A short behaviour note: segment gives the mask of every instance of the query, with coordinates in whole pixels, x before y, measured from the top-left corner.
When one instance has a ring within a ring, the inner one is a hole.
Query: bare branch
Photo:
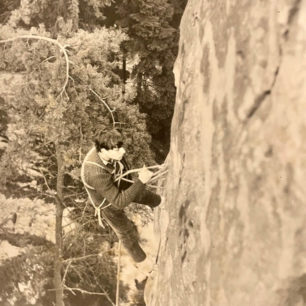
[[[113,113],[115,111],[111,109],[108,104],[104,101],[102,97],[96,93],[93,89],[89,89],[94,95],[98,97],[98,98],[105,106],[111,115],[112,119],[113,125],[114,127],[116,123]]]
[[[72,292],[72,294],[76,295],[75,291],[82,292],[80,293],[91,295],[96,295],[105,296],[110,303],[114,306],[116,306],[110,298],[108,294],[105,290],[103,290],[104,292],[103,293],[99,292],[92,292],[79,288],[73,288],[69,287],[66,285],[64,285],[64,289],[68,290],[68,291]]]
[[[82,289],[78,288],[73,288],[69,287],[66,285],[64,285],[64,289],[68,290],[75,294],[74,290],[75,291],[78,291],[85,294],[93,295],[97,295],[106,296],[107,294],[108,293],[92,292]]]
[[[55,56],[51,56],[43,60],[40,64],[41,64],[51,59],[56,58]]]
[[[65,263],[66,262],[72,262],[86,259],[92,257],[102,256],[104,254],[110,251],[111,250],[107,250],[107,251],[100,253],[87,255],[80,257],[70,258],[62,261]]]
[[[47,187],[50,193],[49,197],[50,196],[51,196],[55,194],[55,190],[52,190],[49,185],[47,181],[46,177],[43,172],[41,168],[38,169],[42,176],[43,176],[45,184]]]
[[[83,137],[82,125],[81,127],[81,124],[79,128],[80,136],[80,142],[79,153],[78,151],[79,155],[79,161],[81,164],[83,160],[82,153]]]
[[[84,218],[84,216],[86,209],[88,205],[88,201],[86,201],[86,203],[82,212],[82,218]]]
[[[67,266],[64,273],[62,281],[63,286],[65,283],[66,277],[70,266],[72,263],[72,261],[70,261]]]
[[[69,291],[74,295],[76,295],[75,291],[82,292],[80,293],[91,295],[96,295],[105,296],[108,301],[114,306],[116,306],[111,299],[108,294],[104,289],[99,286],[103,292],[92,292],[79,288],[74,288],[68,287],[65,283],[66,277],[68,273],[68,271],[74,261],[77,261],[89,258],[89,257],[100,256],[105,253],[109,251],[111,250],[109,250],[102,253],[97,254],[93,254],[75,258],[71,258],[63,261],[63,263],[68,262],[68,263],[63,276],[63,280],[62,282],[64,289],[68,290]],[[78,271],[74,268],[72,267],[77,273]],[[79,277],[81,277],[80,274]]]
[[[64,93],[68,83],[69,79],[69,60],[66,48],[66,46],[64,46],[57,40],[42,36],[30,35],[23,35],[12,38],[11,38],[4,40],[0,40],[0,44],[14,41],[18,39],[26,39],[28,44],[28,40],[31,39],[42,40],[47,41],[58,46],[61,52],[63,52],[65,58],[66,66],[66,75],[64,84],[57,98],[63,94]]]

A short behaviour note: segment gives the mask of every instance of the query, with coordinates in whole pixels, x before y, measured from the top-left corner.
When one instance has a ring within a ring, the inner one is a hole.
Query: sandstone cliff
[[[238,306],[242,305],[263,306],[297,306],[306,305],[306,190],[304,186],[306,179],[306,0],[239,1],[235,0],[189,0],[181,24],[180,48],[175,67],[177,94],[175,112],[172,124],[171,149],[168,157],[169,171],[166,185],[165,200],[157,216],[156,228],[160,235],[160,248],[156,267],[148,281],[145,294],[149,306],[166,305],[181,306],[186,305]]]

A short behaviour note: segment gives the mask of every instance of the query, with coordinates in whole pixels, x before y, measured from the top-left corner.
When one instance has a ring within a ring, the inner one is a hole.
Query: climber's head
[[[123,139],[121,134],[119,130],[115,128],[111,127],[109,128],[104,128],[98,131],[95,136],[95,145],[97,152],[99,152],[104,160],[121,160],[123,156],[125,153],[125,151],[123,147]]]

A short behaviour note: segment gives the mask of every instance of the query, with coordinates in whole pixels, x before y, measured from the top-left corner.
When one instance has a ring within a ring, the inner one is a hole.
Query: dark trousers
[[[119,210],[112,208],[112,205],[102,210],[102,214],[106,221],[112,228],[120,240],[124,242],[133,241],[138,241],[138,234],[137,229],[134,223],[126,217],[124,210]],[[160,196],[148,190],[143,191],[134,201],[135,203],[140,204],[146,205],[152,207],[152,208],[157,206],[160,204],[161,200]]]

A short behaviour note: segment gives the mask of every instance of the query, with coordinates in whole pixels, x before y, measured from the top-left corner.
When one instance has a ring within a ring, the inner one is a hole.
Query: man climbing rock
[[[95,137],[95,145],[87,154],[82,165],[82,180],[84,184],[91,202],[94,205],[99,217],[99,222],[103,218],[110,226],[114,231],[127,251],[136,262],[140,262],[146,259],[146,255],[138,243],[138,236],[136,227],[132,221],[128,219],[123,209],[132,202],[147,205],[153,208],[159,205],[161,201],[160,196],[146,189],[145,185],[154,174],[145,167],[138,173],[139,177],[132,183],[125,180],[115,181],[118,174],[125,172],[128,168],[126,161],[124,157],[125,152],[121,133],[115,128],[101,130]],[[132,180],[129,176],[127,180]]]

